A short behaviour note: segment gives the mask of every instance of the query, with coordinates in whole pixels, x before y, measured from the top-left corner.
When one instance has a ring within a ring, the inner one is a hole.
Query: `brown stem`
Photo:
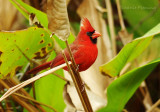
[[[57,112],[53,107],[42,103],[35,100],[29,97],[27,97],[17,93],[12,93],[15,95],[23,98],[31,101],[37,104],[45,106],[51,109],[56,112]]]
[[[69,70],[70,73],[75,86],[81,101],[84,108],[85,112],[93,112],[93,110],[88,97],[86,92],[84,84],[77,69],[77,66],[74,59],[73,55],[69,46],[68,41],[64,41],[66,42],[67,49],[69,53],[71,61],[72,62],[71,66],[72,67],[68,66]],[[64,54],[64,58],[67,64],[67,59]]]
[[[22,88],[19,90],[20,94],[24,94],[26,97],[30,97],[29,98],[34,100],[33,97],[32,97]],[[46,112],[45,111],[39,104],[35,103],[34,105],[42,112]],[[12,84],[12,86],[15,85],[19,84],[19,82],[17,82],[15,78],[11,79],[10,80]]]
[[[107,11],[108,13],[107,12],[108,16],[108,20],[109,26],[111,37],[112,44],[113,56],[116,56],[117,52],[116,47],[116,37],[114,25],[114,21],[113,16],[112,7],[110,1],[111,0],[105,0],[106,2]]]
[[[34,83],[35,82],[31,83],[33,92],[33,98],[36,99],[35,87]]]
[[[160,106],[160,99],[154,104],[153,104],[151,108],[149,108],[151,109],[146,112],[152,112],[159,104]]]
[[[150,94],[150,93],[144,80],[141,84],[141,86],[139,88],[140,91],[143,96],[143,104],[147,111],[150,107],[148,106],[151,106],[153,104],[152,101]]]
[[[71,82],[69,80],[63,77],[56,73],[51,73],[54,75],[63,80],[67,82]]]
[[[0,112],[4,112],[3,106],[2,105],[0,101]]]
[[[16,102],[17,102],[24,107],[30,112],[38,112],[38,110],[32,105],[25,101],[24,101],[20,98],[14,95],[11,95]],[[5,88],[9,89],[10,87],[1,79],[0,78],[0,82]]]
[[[77,91],[83,106],[85,111],[88,112],[87,107],[80,92],[80,90],[76,81],[76,79],[70,66],[68,63],[67,57],[65,55],[63,51],[62,53],[64,57],[64,59],[66,63],[69,70],[69,72],[71,75],[72,79]]]
[[[117,0],[116,1],[118,12],[119,19],[121,27],[122,30],[126,30],[124,23],[122,14],[120,6],[120,2],[121,1]]]
[[[8,103],[7,99],[3,100],[5,101],[6,110],[9,110],[10,106],[9,105],[9,101]]]
[[[66,63],[65,63],[61,65],[60,65],[49,70],[40,74],[29,79],[13,87],[9,88],[7,92],[0,98],[0,102],[15,92],[27,85],[41,78],[54,72],[57,70],[61,69],[62,68],[66,67]],[[68,63],[71,64],[71,62]]]

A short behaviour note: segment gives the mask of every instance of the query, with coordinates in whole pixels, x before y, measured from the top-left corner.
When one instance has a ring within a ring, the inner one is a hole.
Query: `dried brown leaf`
[[[109,27],[111,40],[112,46],[113,56],[116,56],[117,52],[116,44],[116,40],[115,27],[114,23],[113,14],[111,2],[111,0],[105,0],[106,5],[107,9],[107,11],[108,23]]]
[[[48,0],[47,3],[47,14],[49,22],[49,29],[57,35],[60,39],[64,41],[67,40],[68,36],[69,38],[70,32],[70,27],[68,17],[67,9],[66,0]]]
[[[66,90],[72,101],[75,106],[75,107],[77,111],[82,111],[80,112],[84,111],[83,108],[83,107],[76,91],[76,89],[73,84],[74,83],[71,83],[66,85]],[[99,96],[94,93],[88,89],[86,88],[88,96],[92,106],[93,110],[95,111],[106,105],[107,101],[106,103],[106,100]],[[73,109],[74,111],[74,108]]]
[[[121,31],[118,32],[119,35],[122,41],[122,42],[124,45],[132,41],[133,37],[133,34],[129,34],[127,30],[126,29],[124,22],[122,13],[121,9],[120,2],[119,0],[116,0],[117,7],[119,19],[120,24],[121,28]]]
[[[72,101],[70,96],[67,91],[67,85],[70,83],[68,82],[69,83],[65,84],[63,92],[64,101],[67,105],[67,106],[64,111],[65,112],[71,112],[74,111],[72,112],[76,111],[75,107]]]
[[[118,32],[119,37],[121,38],[123,44],[125,45],[130,42],[131,42],[133,38],[133,34],[129,34],[126,29],[124,30],[122,30]]]

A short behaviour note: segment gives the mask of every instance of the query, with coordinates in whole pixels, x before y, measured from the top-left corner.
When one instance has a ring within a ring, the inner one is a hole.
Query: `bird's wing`
[[[62,64],[65,63],[62,53],[59,53],[55,58],[53,61],[47,62],[41,65],[36,67],[37,68],[34,68],[26,73],[30,74],[33,73],[34,74],[38,73],[40,71],[49,67],[51,67],[52,68]],[[76,64],[80,64],[83,60],[80,59],[80,57],[84,54],[81,52],[84,52],[79,50],[81,50],[80,47],[82,47],[78,45],[78,46],[74,44],[71,44],[70,47],[75,60],[76,60]],[[66,56],[68,60],[69,61],[70,61],[70,57],[67,49],[64,50]]]
[[[62,64],[65,63],[62,53],[59,53],[52,62],[51,64],[51,68],[53,68],[54,67]],[[77,51],[79,50],[79,46],[75,45],[76,44],[71,44],[70,47],[72,53],[75,59],[77,56]],[[67,49],[64,49],[64,52],[66,56],[68,61],[70,61],[70,57]]]
[[[27,74],[36,74],[40,71],[44,69],[48,69],[46,68],[50,67],[51,61],[49,62],[47,62],[32,69],[27,72]]]

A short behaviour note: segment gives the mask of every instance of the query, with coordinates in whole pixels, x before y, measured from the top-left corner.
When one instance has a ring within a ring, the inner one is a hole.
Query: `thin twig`
[[[49,70],[36,76],[25,81],[11,88],[0,98],[0,102],[15,92],[21,88],[22,88],[27,85],[41,78],[42,77],[43,77],[52,73],[55,71],[60,69],[66,66],[66,63],[65,63],[61,65],[60,65]],[[71,62],[68,63],[71,64]]]
[[[9,108],[10,108],[8,103],[9,103],[5,98],[4,102],[5,100],[5,105],[7,110],[9,110]]]
[[[14,95],[11,95],[13,99],[25,108],[30,112],[37,112],[38,111],[37,108],[36,108],[31,104],[27,102],[29,101],[25,101]],[[0,84],[4,86],[5,88],[9,88],[8,84],[6,84],[1,78],[0,80]],[[0,102],[1,102],[1,101],[0,100]],[[44,112],[44,111],[43,110],[43,112]]]
[[[122,14],[120,6],[120,4],[119,0],[116,0],[116,1],[118,12],[119,19],[121,27],[122,30],[126,30],[126,28],[124,23]]]
[[[85,111],[86,112],[93,112],[93,110],[90,102],[86,92],[84,84],[82,80],[78,71],[78,69],[74,59],[73,55],[69,46],[68,41],[64,41],[66,42],[67,49],[69,53],[72,64],[71,65],[71,76],[74,83],[79,96]],[[70,66],[68,66],[69,68],[70,70]]]
[[[35,103],[45,106],[51,109],[56,112],[57,112],[56,109],[55,110],[52,106],[44,104],[35,100],[32,98],[27,97],[23,95],[16,93],[12,93],[15,95],[25,99],[30,100]]]
[[[124,108],[122,112],[129,112],[125,109]]]
[[[33,98],[36,99],[36,95],[34,82],[31,83],[32,88]]]
[[[88,112],[88,110],[83,98],[81,93],[77,82],[72,70],[68,63],[67,57],[65,55],[63,51],[62,52],[63,56],[68,68],[69,72],[71,75],[73,81],[76,89],[77,91],[83,106],[85,111]]]
[[[51,73],[54,75],[63,80],[67,82],[71,82],[70,81],[62,76],[60,76],[60,75],[56,73]]]
[[[0,101],[0,111],[3,112],[4,112],[3,106],[2,105]]]
[[[123,68],[120,73],[119,75],[121,76],[122,75],[127,72],[127,71],[131,65],[131,63],[127,63]]]
[[[116,0],[117,7],[119,19],[120,24],[121,28],[121,29],[118,33],[119,37],[120,37],[123,44],[125,45],[130,42],[133,38],[133,34],[129,34],[125,26],[122,14],[120,5],[120,1],[118,0]]]
[[[116,37],[114,23],[113,15],[112,8],[110,0],[105,0],[107,9],[108,14],[107,12],[108,16],[108,22],[111,36],[112,48],[113,52],[113,56],[116,56],[117,52],[116,47]]]
[[[151,96],[145,81],[144,80],[141,84],[140,88],[139,86],[140,91],[142,94],[144,98],[143,100],[143,104],[146,109],[146,110],[150,109],[150,108],[153,104]]]
[[[149,108],[151,109],[146,112],[152,112],[159,104],[160,106],[160,99],[154,104],[153,104],[151,108]]]
[[[11,84],[9,88],[7,88],[8,90],[11,86],[12,88],[12,85],[16,85],[20,83],[17,79],[18,78],[14,77],[10,79],[9,80],[10,84]],[[21,88],[18,92],[19,94],[23,94],[25,96],[33,99],[34,98],[30,96],[25,90],[26,89]],[[43,107],[38,104],[35,103],[34,105],[38,108],[38,110],[42,112],[46,112],[43,108]]]

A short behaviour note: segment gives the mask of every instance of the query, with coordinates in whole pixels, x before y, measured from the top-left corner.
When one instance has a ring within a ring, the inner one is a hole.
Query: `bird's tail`
[[[42,70],[43,70],[50,67],[50,66],[52,62],[52,61],[48,62],[47,62],[34,68],[27,72],[27,74],[35,74]]]

